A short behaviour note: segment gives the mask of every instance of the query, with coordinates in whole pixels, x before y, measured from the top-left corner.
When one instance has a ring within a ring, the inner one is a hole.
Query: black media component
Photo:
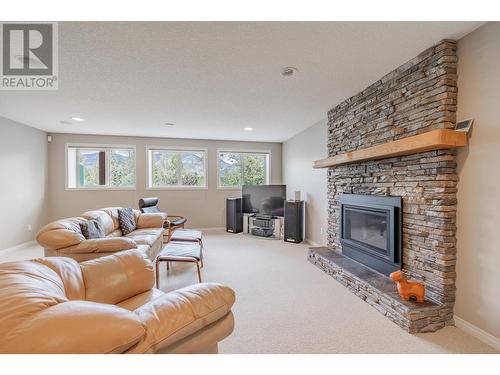
[[[284,202],[286,198],[286,185],[244,185],[242,188],[243,212],[249,214],[254,214],[257,216],[284,217]]]
[[[251,230],[251,234],[255,236],[264,237],[269,237],[273,236],[274,232],[274,228],[258,227],[253,227]]]
[[[232,233],[239,233],[243,231],[243,221],[242,202],[242,198],[226,198],[226,231]]]
[[[299,243],[303,241],[304,233],[303,235],[304,213],[304,201],[286,201],[285,204],[284,231],[284,241],[289,242],[295,243]]]

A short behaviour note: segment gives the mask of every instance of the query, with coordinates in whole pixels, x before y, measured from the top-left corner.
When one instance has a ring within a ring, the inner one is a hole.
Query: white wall
[[[327,120],[324,119],[290,139],[283,144],[283,183],[287,185],[288,198],[293,199],[293,193],[298,190],[301,191],[301,198],[306,201],[306,227],[305,238],[315,244],[326,245],[326,239],[328,212],[327,189],[327,169],[313,169],[312,164],[314,160],[321,159],[327,156]]]
[[[0,195],[2,199],[2,213],[0,217],[0,249],[12,247],[32,240],[40,227],[45,224],[47,213],[46,187],[47,183],[47,142],[46,133],[13,121],[0,117],[0,162],[2,173],[2,177],[0,185]]]
[[[494,22],[481,27],[459,41],[458,46],[458,109],[457,120],[474,118],[474,123],[468,146],[458,151],[459,182],[458,186],[457,251],[457,297],[454,314],[500,339],[500,63],[500,23]]]
[[[150,196],[158,196],[160,200],[159,207],[170,214],[184,215],[189,219],[188,226],[202,228],[225,226],[225,198],[241,196],[241,190],[222,190],[217,188],[217,165],[216,154],[218,148],[227,148],[239,150],[267,150],[271,152],[270,179],[270,184],[281,184],[282,176],[282,145],[278,143],[267,143],[159,138],[107,136],[82,135],[68,134],[53,134],[53,141],[49,147],[49,180],[50,220],[74,216],[91,209],[113,206],[123,206],[136,207],[140,198]],[[65,189],[65,143],[84,143],[136,145],[136,190],[72,191]],[[146,146],[202,147],[208,149],[208,190],[146,190],[146,183],[147,169]]]

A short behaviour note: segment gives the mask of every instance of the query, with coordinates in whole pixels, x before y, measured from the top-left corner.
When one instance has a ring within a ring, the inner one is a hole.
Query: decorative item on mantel
[[[467,133],[469,133],[473,123],[473,119],[466,119],[468,120],[463,120],[456,123],[454,130],[457,131],[461,131]]]
[[[403,274],[402,271],[395,271],[390,274],[390,278],[397,284],[397,289],[399,294],[402,299],[409,301],[415,301],[420,303],[424,303],[425,287],[422,283],[416,282],[408,281]]]

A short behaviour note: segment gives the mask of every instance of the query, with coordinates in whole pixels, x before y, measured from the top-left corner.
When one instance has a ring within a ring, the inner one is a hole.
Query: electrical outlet
[[[320,229],[320,234],[323,235],[324,233],[324,229],[322,226]]]
[[[32,224],[28,224],[28,231],[32,231]]]

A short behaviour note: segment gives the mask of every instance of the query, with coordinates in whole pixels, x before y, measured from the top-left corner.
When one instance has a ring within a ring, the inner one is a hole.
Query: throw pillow
[[[132,208],[124,208],[118,210],[118,215],[120,226],[122,233],[124,236],[132,232],[136,229],[136,225],[135,216]]]
[[[103,226],[100,220],[98,219],[92,219],[84,222],[80,222],[80,226],[83,236],[87,239],[105,238],[105,234]]]

